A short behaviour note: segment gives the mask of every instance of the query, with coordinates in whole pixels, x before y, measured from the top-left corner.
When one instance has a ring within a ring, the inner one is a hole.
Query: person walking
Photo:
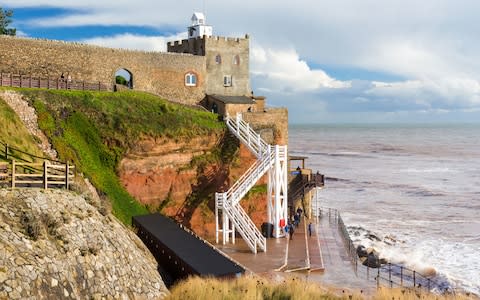
[[[290,240],[294,239],[293,238],[294,231],[294,227],[293,224],[290,224],[289,232],[290,236]]]
[[[312,224],[313,223],[309,222],[308,227],[308,231],[310,238],[312,234]]]

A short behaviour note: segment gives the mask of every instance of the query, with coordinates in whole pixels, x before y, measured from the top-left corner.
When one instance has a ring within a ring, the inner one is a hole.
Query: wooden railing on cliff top
[[[75,167],[68,163],[63,163],[59,161],[48,159],[28,153],[10,146],[0,141],[0,152],[5,162],[0,162],[0,187],[8,187],[15,188],[19,187],[28,188],[42,188],[46,189],[51,188],[69,188],[70,183],[74,177],[74,173]],[[29,161],[21,157],[19,154],[24,154],[30,157],[33,161]],[[43,162],[37,161],[42,159]]]
[[[102,91],[111,90],[104,83],[98,82],[88,82],[76,80],[70,80],[67,78],[43,78],[39,76],[29,75],[20,75],[0,73],[0,86],[9,87],[39,88],[53,89],[74,90],[85,90]]]

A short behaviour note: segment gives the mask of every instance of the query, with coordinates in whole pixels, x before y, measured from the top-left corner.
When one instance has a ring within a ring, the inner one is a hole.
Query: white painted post
[[[219,241],[219,224],[218,219],[219,215],[218,206],[218,193],[215,193],[215,219],[216,237],[216,241],[217,245]]]

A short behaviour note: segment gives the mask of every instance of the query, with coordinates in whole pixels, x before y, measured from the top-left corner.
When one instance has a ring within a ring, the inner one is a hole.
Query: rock
[[[371,268],[378,268],[381,266],[379,257],[377,253],[372,251],[371,254],[370,252],[363,263],[363,265],[367,266]]]
[[[51,287],[55,287],[58,286],[58,280],[54,278],[52,278],[51,281]]]
[[[359,245],[356,250],[356,252],[358,256],[358,257],[362,258],[363,257],[367,257],[368,255],[367,250],[363,245]]]
[[[8,278],[6,273],[0,271],[0,283],[1,283],[5,282]]]
[[[370,233],[371,234],[367,234],[366,237],[371,240],[374,241],[381,241],[381,239],[375,235]]]

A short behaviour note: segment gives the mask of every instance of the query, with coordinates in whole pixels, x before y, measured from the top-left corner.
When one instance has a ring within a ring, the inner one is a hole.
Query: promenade
[[[375,289],[375,282],[368,282],[363,276],[359,278],[355,274],[353,266],[347,254],[337,225],[327,216],[318,219],[318,223],[313,219],[304,219],[295,230],[292,240],[286,237],[276,239],[272,238],[267,239],[267,252],[260,252],[253,254],[241,238],[236,238],[236,244],[216,245],[221,251],[241,264],[253,273],[279,281],[291,276],[296,276],[306,280],[320,283],[322,286],[359,292],[361,290],[365,292]],[[308,224],[311,220],[312,224],[312,236],[308,235]]]

